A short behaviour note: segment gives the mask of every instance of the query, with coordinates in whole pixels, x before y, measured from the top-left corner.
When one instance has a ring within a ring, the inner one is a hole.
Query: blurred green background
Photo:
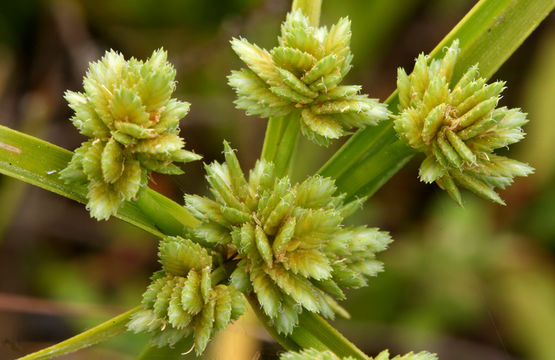
[[[388,347],[393,354],[423,349],[439,353],[441,360],[508,359],[553,360],[555,356],[555,154],[553,105],[555,98],[555,25],[551,14],[493,78],[509,81],[501,105],[523,108],[529,115],[526,140],[510,149],[514,158],[528,162],[538,170],[530,179],[520,179],[501,195],[509,206],[497,207],[466,193],[464,209],[459,208],[435,186],[417,182],[417,160],[410,163],[373,197],[353,221],[389,230],[396,241],[382,257],[386,270],[365,289],[351,292],[345,305],[353,319],[334,322],[343,332],[370,355]],[[0,123],[74,150],[84,140],[67,120],[72,114],[62,98],[65,89],[81,90],[81,81],[89,61],[96,60],[109,48],[140,58],[147,58],[155,48],[164,47],[177,70],[177,97],[192,103],[191,111],[182,122],[182,132],[188,147],[205,156],[205,161],[221,160],[222,139],[230,140],[245,167],[251,167],[260,153],[266,121],[247,116],[233,107],[234,94],[225,81],[229,72],[242,66],[228,45],[232,36],[243,36],[264,47],[272,47],[290,2],[279,0],[24,0],[0,2]],[[13,358],[61,340],[137,304],[152,272],[157,269],[155,238],[120,221],[97,222],[89,217],[83,206],[0,175],[0,360]],[[476,2],[468,0],[324,0],[322,22],[329,25],[346,14],[352,18],[354,66],[346,82],[363,85],[364,91],[383,100],[394,90],[397,66],[412,69],[413,60],[420,51],[429,52]],[[248,319],[229,331],[243,340],[219,340],[207,359],[276,359],[280,348]],[[130,359],[141,351],[148,338],[128,333],[100,346],[67,356],[63,359]],[[151,186],[182,203],[182,192],[205,193],[206,189],[200,163],[186,164],[186,175],[175,177],[154,176]],[[298,180],[319,168],[340,144],[322,150],[302,140],[293,177]]]

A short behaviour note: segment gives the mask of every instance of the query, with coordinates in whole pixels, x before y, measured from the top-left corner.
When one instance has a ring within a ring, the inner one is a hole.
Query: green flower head
[[[526,164],[494,153],[495,149],[504,148],[525,138],[521,126],[527,122],[526,115],[518,109],[496,108],[505,84],[498,81],[486,86],[486,80],[479,77],[478,66],[471,66],[456,83],[452,83],[451,79],[459,51],[457,40],[446,50],[443,60],[430,60],[422,53],[418,58],[412,74],[408,75],[402,68],[398,69],[399,114],[393,122],[399,137],[416,150],[423,152],[426,156],[420,167],[420,179],[427,183],[435,182],[449,193],[458,203],[462,204],[458,186],[466,188],[485,198],[500,204],[505,204],[496,192],[494,188],[503,188],[512,183],[514,176],[526,176],[534,171]]]
[[[304,310],[321,314],[327,317],[333,317],[335,312],[346,314],[334,299],[344,299],[342,288],[357,288],[366,285],[367,277],[374,276],[382,269],[382,264],[375,259],[375,254],[384,250],[391,240],[388,235],[374,228],[342,226],[343,219],[361,205],[361,200],[345,204],[342,196],[335,195],[337,189],[331,179],[313,176],[298,184],[292,185],[288,177],[279,178],[275,176],[273,163],[258,161],[246,180],[232,148],[225,142],[225,164],[215,163],[206,166],[207,177],[214,200],[194,195],[186,195],[186,207],[203,223],[193,231],[197,241],[214,248],[219,248],[231,260],[238,263],[230,278],[230,284],[246,294],[254,293],[264,312],[279,332],[290,333],[298,322],[298,315]]]
[[[329,29],[322,27],[318,28],[311,26],[307,17],[298,10],[288,14],[282,26],[278,46],[268,51],[250,43],[244,39],[233,39],[231,43],[234,51],[249,68],[231,72],[229,83],[236,91],[238,98],[235,102],[238,108],[246,110],[247,114],[260,116],[265,118],[282,116],[295,112],[300,113],[302,133],[317,144],[325,145],[345,134],[346,129],[363,127],[387,118],[389,113],[385,105],[360,93],[361,86],[339,85],[350,69],[353,56],[349,47],[351,35],[350,22],[347,18],[343,18]]]
[[[197,354],[201,354],[216,331],[224,329],[231,322],[243,314],[246,308],[246,302],[242,294],[232,286],[217,283],[216,272],[212,272],[212,254],[208,250],[189,240],[178,237],[168,237],[161,242],[159,248],[159,256],[163,269],[153,275],[151,283],[144,294],[142,304],[143,309],[135,314],[128,325],[129,329],[135,332],[145,332],[153,334],[152,343],[160,347],[174,344],[181,339],[192,335],[194,339],[194,347]]]
[[[92,216],[98,219],[106,219],[117,211],[123,201],[133,199],[141,187],[145,185],[152,171],[167,174],[183,174],[182,170],[173,163],[178,162],[183,163],[200,159],[200,156],[183,149],[184,141],[179,135],[179,122],[188,112],[190,104],[170,98],[175,88],[175,69],[166,61],[167,55],[163,50],[156,50],[146,62],[132,58],[126,61],[123,55],[112,50],[106,53],[100,61],[91,63],[83,82],[85,93],[66,91],[65,98],[75,113],[71,120],[82,134],[90,138],[76,150],[71,161],[61,175],[66,182],[88,183],[88,206]]]
[[[281,355],[279,360],[355,360],[351,357],[340,357],[328,350],[324,351],[320,351],[313,349],[306,349],[299,352],[288,352]],[[413,352],[403,355],[398,355],[391,359],[388,350],[384,350],[378,356],[368,359],[371,360],[437,360],[437,355],[426,352],[422,352],[415,354]]]

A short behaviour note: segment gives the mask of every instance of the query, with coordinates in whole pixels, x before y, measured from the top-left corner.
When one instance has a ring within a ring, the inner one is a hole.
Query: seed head
[[[462,186],[485,198],[500,204],[505,204],[494,189],[503,188],[512,183],[515,176],[526,176],[534,171],[527,164],[493,153],[498,149],[520,141],[525,135],[521,127],[528,121],[520,109],[496,108],[505,84],[500,81],[487,85],[485,79],[479,77],[477,65],[470,67],[456,83],[452,83],[451,79],[459,51],[457,39],[446,50],[443,59],[430,61],[423,53],[418,57],[412,74],[408,75],[401,67],[398,71],[399,115],[395,117],[394,126],[400,138],[413,148],[427,155],[420,167],[420,179],[427,183],[435,182],[444,189],[462,206],[462,200],[458,187]]]
[[[232,39],[231,46],[248,68],[233,72],[229,77],[229,84],[236,91],[238,98],[235,103],[239,109],[246,110],[248,115],[256,115],[266,118],[282,116],[295,112],[299,114],[302,133],[315,143],[327,146],[331,141],[346,134],[346,130],[375,124],[379,121],[388,118],[389,112],[385,105],[360,93],[361,86],[339,85],[350,69],[353,56],[349,48],[351,38],[350,21],[344,18],[330,28],[310,26],[308,19],[299,9],[288,14],[282,26],[278,46],[269,51],[260,48],[244,39]]]
[[[141,187],[146,185],[150,172],[156,172],[166,174],[183,174],[183,170],[174,163],[179,162],[183,163],[201,159],[199,155],[183,149],[184,141],[179,135],[179,122],[188,112],[189,104],[170,97],[175,89],[175,69],[166,61],[167,53],[161,49],[155,51],[149,59],[144,62],[133,58],[125,60],[123,55],[112,50],[107,52],[100,61],[91,63],[83,82],[85,92],[66,91],[65,98],[75,113],[71,120],[80,133],[90,138],[76,150],[70,162],[60,175],[66,182],[88,184],[88,207],[92,216],[98,219],[106,219],[117,212],[123,201],[133,199]]]
[[[263,310],[273,322],[276,329],[282,333],[291,333],[298,322],[298,316],[303,310],[318,313],[331,318],[336,312],[346,314],[334,299],[345,299],[341,288],[358,288],[366,285],[368,277],[374,276],[382,270],[382,264],[375,259],[375,254],[384,250],[391,240],[388,235],[374,228],[342,226],[342,220],[361,204],[361,200],[346,204],[342,196],[336,194],[336,187],[331,179],[313,176],[298,184],[292,185],[288,177],[275,177],[273,164],[259,160],[246,180],[234,152],[225,142],[225,164],[215,163],[206,166],[207,177],[214,200],[194,195],[186,195],[186,207],[203,223],[193,231],[196,240],[220,251],[238,263],[230,278],[230,284],[246,294],[254,293]]]

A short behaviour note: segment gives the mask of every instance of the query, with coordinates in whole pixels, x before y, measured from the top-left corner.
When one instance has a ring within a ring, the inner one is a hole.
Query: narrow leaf
[[[127,330],[127,324],[133,314],[139,311],[141,308],[140,306],[132,309],[105,322],[95,327],[57,344],[20,358],[17,360],[40,360],[51,359],[55,357],[71,353],[109,339],[122,333]]]

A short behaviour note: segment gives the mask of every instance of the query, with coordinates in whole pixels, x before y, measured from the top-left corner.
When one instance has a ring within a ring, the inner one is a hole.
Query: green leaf
[[[109,339],[122,333],[127,330],[127,324],[132,316],[142,308],[140,306],[132,309],[105,322],[95,327],[57,344],[20,358],[18,360],[44,360],[71,353]]]
[[[87,192],[86,185],[67,185],[59,176],[60,171],[66,167],[72,156],[71,152],[52,144],[0,125],[0,173],[40,187],[84,204],[88,203],[86,197]],[[182,206],[150,189],[142,189],[136,202],[126,202],[118,212],[117,217],[159,237],[165,236],[160,230],[169,235],[182,235],[185,227],[194,227],[199,223]]]
[[[555,6],[555,0],[524,0],[520,1],[504,0],[481,0],[473,8],[446,37],[442,40],[430,54],[431,59],[441,57],[442,49],[458,38],[461,50],[456,66],[453,70],[453,82],[458,81],[466,70],[473,65],[478,64],[481,76],[488,80],[497,70],[549,13]],[[336,178],[339,191],[346,192],[349,198],[356,196],[372,195],[413,156],[414,151],[398,140],[391,119],[377,125],[360,130],[320,169],[319,175]],[[398,100],[397,93],[393,93],[386,101],[391,111],[396,111]]]

